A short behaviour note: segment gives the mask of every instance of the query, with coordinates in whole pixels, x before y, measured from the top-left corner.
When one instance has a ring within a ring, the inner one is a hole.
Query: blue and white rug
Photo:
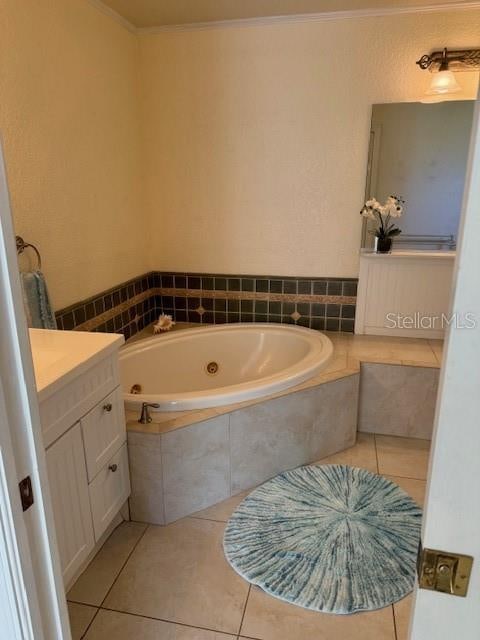
[[[239,506],[230,519],[225,530],[224,545],[225,554],[232,567],[244,578],[275,597],[312,610],[342,614],[379,609],[399,600],[413,589],[422,513],[414,501],[398,486],[385,478],[365,470],[342,465],[311,465],[282,473],[253,491]]]

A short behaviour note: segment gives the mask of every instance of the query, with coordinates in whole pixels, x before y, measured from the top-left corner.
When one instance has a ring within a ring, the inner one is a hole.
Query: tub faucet
[[[140,419],[137,421],[141,424],[147,424],[152,422],[152,418],[149,413],[149,408],[158,408],[161,406],[157,403],[142,403],[142,407]]]

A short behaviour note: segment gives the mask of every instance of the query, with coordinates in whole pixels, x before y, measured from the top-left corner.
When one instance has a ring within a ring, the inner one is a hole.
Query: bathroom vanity
[[[119,386],[118,352],[124,341],[123,336],[110,334],[37,330],[33,329],[30,334],[40,412],[57,538],[64,581],[66,587],[83,567],[86,561],[130,495],[130,486],[123,401]]]

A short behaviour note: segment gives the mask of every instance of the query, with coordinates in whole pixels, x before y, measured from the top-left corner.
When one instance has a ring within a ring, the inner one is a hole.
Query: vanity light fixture
[[[422,69],[431,71],[433,75],[430,87],[426,93],[426,98],[421,102],[435,102],[445,99],[449,96],[460,92],[461,88],[456,79],[454,73],[456,71],[478,71],[480,68],[480,49],[461,50],[449,51],[446,47],[441,51],[436,51],[430,54],[423,55],[416,63]]]

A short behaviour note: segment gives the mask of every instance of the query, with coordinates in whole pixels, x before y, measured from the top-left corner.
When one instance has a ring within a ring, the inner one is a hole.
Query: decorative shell
[[[154,326],[154,334],[165,332],[171,330],[175,323],[173,320],[171,315],[167,315],[162,313],[159,317],[157,322]]]

